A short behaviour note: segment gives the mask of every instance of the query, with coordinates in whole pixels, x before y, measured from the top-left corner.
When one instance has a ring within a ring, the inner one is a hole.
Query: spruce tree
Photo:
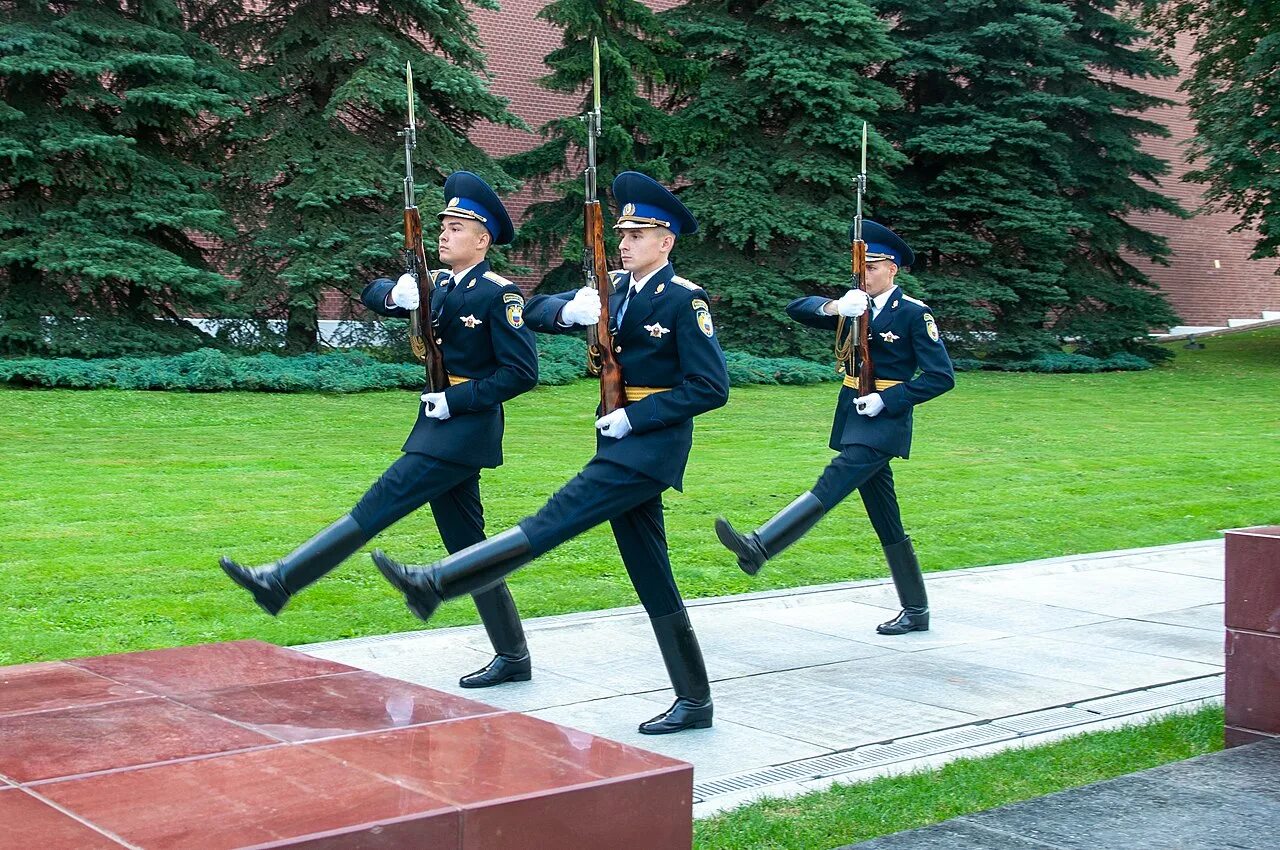
[[[1047,85],[1067,72],[1084,70],[1069,39],[1072,11],[1051,0],[909,0],[876,0],[881,12],[897,21],[892,35],[904,54],[885,68],[880,78],[901,91],[906,104],[888,128],[912,163],[897,180],[902,199],[887,212],[888,221],[913,245],[918,259],[912,273],[920,294],[941,315],[946,331],[996,329],[995,355],[1028,356],[1057,346],[1046,324],[1051,311],[1066,307],[1068,294],[1061,284],[1076,232],[1087,225],[1061,190],[1071,182],[1071,135],[1062,129],[1066,113],[1076,104]],[[963,334],[954,337],[959,350],[978,338]]]
[[[1204,184],[1207,208],[1237,214],[1242,220],[1233,230],[1255,229],[1258,235],[1252,256],[1253,260],[1280,256],[1280,72],[1280,0],[1217,0],[1211,3],[1188,0],[1162,2],[1146,1],[1148,20],[1165,34],[1171,44],[1180,31],[1195,37],[1195,57],[1189,78],[1183,85],[1196,129],[1189,154],[1197,168],[1187,174],[1187,179]]]
[[[1151,34],[1139,27],[1117,0],[1072,0],[1067,4],[1074,14],[1074,27],[1067,32],[1085,67],[1063,75],[1055,87],[1080,105],[1067,108],[1061,129],[1072,138],[1071,165],[1072,183],[1065,192],[1086,225],[1078,233],[1062,279],[1068,305],[1055,316],[1054,330],[1061,338],[1071,339],[1080,353],[1103,355],[1125,350],[1152,358],[1166,358],[1168,351],[1145,342],[1149,328],[1173,326],[1178,320],[1165,297],[1133,258],[1166,264],[1171,252],[1166,239],[1129,221],[1132,214],[1158,212],[1183,218],[1189,214],[1158,188],[1160,179],[1169,173],[1169,163],[1140,149],[1143,137],[1168,137],[1167,127],[1140,116],[1144,111],[1168,102],[1131,87],[1132,80],[1172,77],[1178,70],[1147,43]]]
[[[206,186],[214,175],[194,154],[210,121],[234,116],[240,84],[237,69],[184,30],[177,4],[168,1],[54,3],[13,0],[0,3],[0,295],[0,353],[26,355],[108,355],[182,350],[208,339],[180,318],[197,314],[226,315],[229,281],[206,264],[198,237],[230,236],[228,219]]]
[[[957,335],[957,348],[980,347],[997,357],[1025,357],[1059,348],[1068,335],[1093,354],[1125,348],[1146,350],[1140,341],[1148,328],[1173,319],[1167,303],[1124,252],[1160,261],[1169,253],[1163,240],[1124,221],[1126,213],[1155,210],[1179,214],[1178,206],[1134,179],[1155,180],[1168,167],[1138,149],[1140,136],[1162,134],[1161,127],[1134,114],[1160,102],[1125,85],[1124,76],[1165,76],[1170,69],[1136,44],[1142,33],[1112,15],[1110,0],[998,0],[987,2],[877,0],[881,12],[896,19],[894,38],[905,54],[887,67],[881,78],[903,91],[906,107],[893,128],[912,164],[903,175],[903,202],[891,212],[918,249],[915,274],[921,289],[955,330],[995,330],[995,337]]]
[[[444,175],[459,168],[476,171],[500,189],[510,189],[514,183],[467,135],[481,121],[523,126],[506,108],[506,101],[488,91],[477,32],[462,0],[390,0],[373,4],[346,0],[272,0],[253,10],[240,0],[197,0],[193,3],[196,31],[244,60],[263,90],[249,115],[237,122],[230,137],[225,186],[242,235],[231,247],[229,258],[245,289],[240,298],[258,307],[263,315],[288,319],[286,341],[291,351],[318,347],[318,302],[328,288],[357,294],[367,278],[394,272],[401,240],[403,141],[396,135],[406,122],[405,63],[413,62],[418,125],[415,165],[419,204],[425,211],[439,208]]]
[[[689,60],[658,16],[639,0],[556,0],[539,11],[538,17],[563,30],[562,45],[544,59],[551,72],[536,82],[550,92],[582,92],[581,115],[591,107],[592,39],[599,40],[603,96],[601,136],[597,145],[598,179],[602,202],[608,202],[607,189],[618,172],[635,169],[667,184],[675,177],[665,159],[664,142],[674,131],[674,122],[666,109],[699,78],[702,66]],[[517,251],[550,265],[540,287],[553,291],[570,288],[581,282],[583,182],[580,173],[585,163],[586,127],[577,114],[550,121],[538,130],[547,140],[531,150],[505,159],[502,164],[515,176],[528,181],[550,198],[530,205],[516,243]]]
[[[893,89],[871,78],[874,69],[900,52],[890,43],[888,28],[862,0],[693,0],[663,16],[693,56],[710,64],[706,78],[677,115],[680,131],[672,136],[673,165],[685,182],[681,197],[700,219],[702,235],[679,247],[680,270],[718,299],[716,320],[725,345],[765,356],[791,355],[830,356],[831,338],[793,326],[781,307],[797,295],[843,291],[850,278],[849,226],[855,214],[856,177],[860,169],[862,121],[871,125],[867,218],[896,195],[886,172],[899,166],[903,159],[881,136],[886,115],[900,105]]]

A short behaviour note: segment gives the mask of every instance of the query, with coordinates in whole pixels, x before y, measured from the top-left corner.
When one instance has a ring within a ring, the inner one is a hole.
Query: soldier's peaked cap
[[[514,238],[514,227],[502,202],[494,191],[482,178],[468,171],[457,171],[448,176],[444,188],[446,208],[437,215],[442,218],[448,216],[470,219],[480,222],[490,233],[494,244],[501,245],[510,243]]]
[[[862,239],[867,243],[867,261],[872,262],[891,259],[900,267],[911,267],[915,260],[914,252],[901,237],[888,228],[874,221],[863,219]],[[850,243],[855,239],[854,225],[850,225],[849,233]]]
[[[638,172],[628,171],[618,175],[612,183],[612,192],[621,212],[614,229],[628,229],[666,227],[677,235],[694,234],[698,228],[697,220],[676,196],[652,178]]]

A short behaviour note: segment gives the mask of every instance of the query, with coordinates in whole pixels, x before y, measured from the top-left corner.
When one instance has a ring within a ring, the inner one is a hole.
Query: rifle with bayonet
[[[858,396],[866,396],[875,392],[874,371],[869,349],[870,306],[868,302],[868,311],[859,319],[854,319],[854,326],[846,338],[844,331],[845,320],[843,316],[838,319],[836,334],[836,355],[839,371],[843,372],[854,367],[852,356],[854,344],[857,348],[858,372],[856,377]],[[867,182],[867,122],[862,123],[861,169],[856,179],[856,209],[851,250],[852,256],[852,286],[866,292],[867,245],[862,236],[863,215],[862,204]]]
[[[449,386],[444,357],[430,320],[432,292],[437,288],[427,266],[420,213],[415,201],[415,184],[413,172],[412,155],[416,145],[415,101],[411,65],[406,61],[406,79],[408,110],[408,124],[399,134],[404,138],[405,162],[405,175],[403,183],[404,205],[404,272],[413,276],[417,283],[420,307],[410,311],[409,326],[409,339],[412,353],[425,367],[427,392],[441,392]]]
[[[609,302],[612,288],[608,271],[604,234],[603,207],[598,198],[596,145],[601,132],[601,79],[598,40],[593,39],[593,108],[583,116],[587,129],[587,166],[585,171],[584,232],[584,246],[583,263],[586,285],[598,291],[601,307],[600,316],[596,324],[588,328],[588,372],[600,378],[601,414],[607,414],[625,406],[627,402],[620,364],[616,356],[610,327]]]

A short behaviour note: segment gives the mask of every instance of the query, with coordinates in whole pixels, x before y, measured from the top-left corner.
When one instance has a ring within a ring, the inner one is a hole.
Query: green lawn
[[[246,637],[288,644],[421,628],[362,554],[298,598],[276,621],[263,615],[216,567],[223,552],[249,563],[275,559],[345,511],[395,456],[415,413],[416,393],[392,392],[349,396],[0,390],[0,437],[6,449],[0,475],[0,664]],[[915,458],[895,464],[904,517],[927,569],[943,569],[1207,538],[1228,527],[1280,522],[1274,472],[1280,465],[1280,330],[1211,339],[1205,352],[1178,351],[1176,364],[1148,372],[1069,376],[987,373],[960,375],[957,390],[917,411]],[[668,532],[680,587],[691,597],[882,576],[886,568],[858,499],[849,501],[755,580],[744,576],[714,541],[712,519],[722,512],[743,526],[761,521],[811,484],[831,454],[825,447],[835,386],[735,388],[728,407],[700,419],[685,493],[668,495]],[[594,384],[538,389],[508,406],[507,466],[484,473],[483,486],[491,533],[533,511],[591,456]],[[534,615],[634,604],[635,598],[605,527],[572,541],[517,574],[512,586],[523,613]],[[426,510],[390,529],[375,544],[410,560],[433,560],[444,551]],[[472,605],[446,605],[432,626],[475,622]]]
[[[1009,750],[986,758],[957,760],[939,769],[886,777],[858,784],[840,785],[799,798],[766,800],[695,823],[695,850],[823,850],[933,823],[1219,750],[1222,746],[1223,710],[1213,707],[1111,731],[1089,733],[1030,749]]]

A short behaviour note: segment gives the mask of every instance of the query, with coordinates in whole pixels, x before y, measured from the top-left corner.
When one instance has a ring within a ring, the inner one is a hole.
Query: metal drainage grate
[[[1210,676],[1151,688],[1135,692],[1104,697],[1079,703],[1079,707],[1106,717],[1114,717],[1166,707],[1185,702],[1221,696],[1223,692],[1223,679],[1221,673]]]
[[[749,790],[776,783],[817,779],[871,767],[918,759],[1069,727],[1097,723],[1102,719],[1169,707],[1185,702],[1221,696],[1223,689],[1223,674],[1207,676],[1129,693],[1082,701],[1078,703],[1005,717],[991,721],[920,734],[881,743],[868,744],[846,751],[819,756],[695,784],[693,802],[704,802],[710,797]]]
[[[701,802],[713,796],[741,791],[785,781],[803,781],[837,775],[859,769],[913,759],[981,745],[1012,738],[1017,736],[986,723],[918,735],[884,743],[864,745],[851,750],[809,758],[786,764],[695,784],[694,790],[695,802]]]
[[[1068,706],[1048,709],[993,720],[991,724],[1025,735],[1039,733],[1081,724],[1095,722],[1099,719],[1097,715],[1077,707]]]

